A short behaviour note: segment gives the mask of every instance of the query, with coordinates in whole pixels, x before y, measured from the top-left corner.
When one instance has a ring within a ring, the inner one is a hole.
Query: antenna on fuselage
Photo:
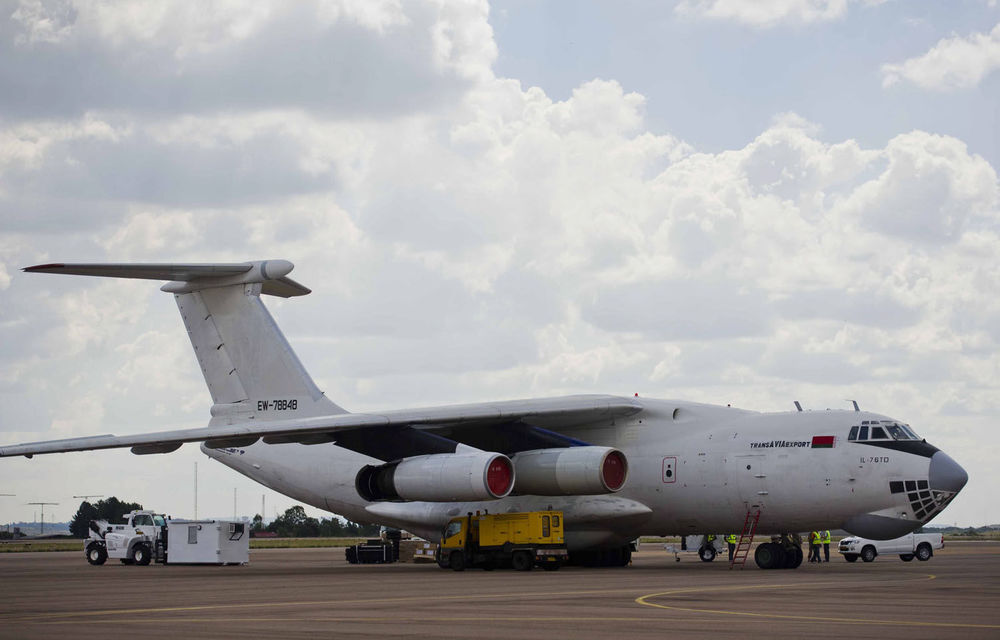
[[[803,410],[799,401],[798,400],[794,400],[796,401],[793,401],[796,408],[798,412],[802,412]]]
[[[854,409],[855,412],[860,412],[860,409],[858,404],[856,400],[850,400],[850,402],[852,402]]]

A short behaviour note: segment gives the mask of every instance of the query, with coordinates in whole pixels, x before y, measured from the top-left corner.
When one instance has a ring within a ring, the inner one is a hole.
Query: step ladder
[[[731,569],[738,564],[743,569],[750,550],[751,549],[755,530],[760,517],[760,509],[754,511],[748,510],[746,516],[744,526],[741,533],[740,538],[729,567]]]

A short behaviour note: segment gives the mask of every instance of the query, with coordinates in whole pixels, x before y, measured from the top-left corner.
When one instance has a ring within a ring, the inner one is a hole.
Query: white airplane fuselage
[[[891,493],[890,482],[929,481],[932,455],[949,470],[939,475],[945,484],[954,485],[965,472],[930,444],[910,441],[917,453],[847,440],[851,427],[869,421],[890,421],[886,416],[858,411],[818,411],[763,413],[687,402],[642,399],[643,410],[630,417],[562,430],[564,434],[591,444],[616,447],[628,457],[629,471],[626,484],[618,493],[590,496],[512,496],[483,502],[368,502],[360,497],[354,482],[361,467],[381,461],[333,445],[253,445],[245,448],[203,449],[206,454],[278,492],[357,521],[376,521],[407,529],[435,540],[443,524],[456,515],[477,511],[503,512],[555,509],[565,512],[568,545],[574,548],[619,544],[642,535],[668,535],[741,531],[748,511],[760,511],[757,534],[842,528],[873,538],[892,538],[921,526],[907,492]],[[961,486],[924,487],[941,491],[944,504]],[[817,437],[833,446],[813,446]]]

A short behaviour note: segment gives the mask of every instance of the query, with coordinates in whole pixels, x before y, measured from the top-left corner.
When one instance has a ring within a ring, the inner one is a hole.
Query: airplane
[[[763,569],[798,567],[803,553],[789,548],[790,532],[838,528],[871,539],[891,539],[913,531],[938,515],[966,484],[969,476],[959,464],[898,419],[858,409],[815,411],[759,412],[684,401],[608,395],[583,395],[352,413],[335,404],[315,385],[261,300],[261,295],[295,297],[311,291],[287,276],[294,266],[284,259],[220,264],[46,264],[23,268],[24,272],[164,280],[161,290],[173,294],[213,401],[207,427],[118,436],[104,435],[2,446],[0,457],[131,447],[133,454],[165,454],[196,441],[205,454],[281,494],[359,522],[378,522],[437,541],[450,518],[472,512],[562,511],[569,553],[607,564],[627,564],[630,542],[641,536],[688,535],[721,530],[773,537],[758,547],[754,561]]]

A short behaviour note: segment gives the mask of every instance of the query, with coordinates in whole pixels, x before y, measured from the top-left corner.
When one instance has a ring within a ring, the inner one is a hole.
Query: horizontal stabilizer
[[[262,283],[261,293],[283,297],[289,297],[309,294],[311,290],[285,276],[295,267],[291,262],[284,260],[266,260],[240,263],[60,263],[38,265],[24,268],[24,272],[160,280],[171,281],[161,289],[171,293],[187,293],[202,289],[240,284]]]

